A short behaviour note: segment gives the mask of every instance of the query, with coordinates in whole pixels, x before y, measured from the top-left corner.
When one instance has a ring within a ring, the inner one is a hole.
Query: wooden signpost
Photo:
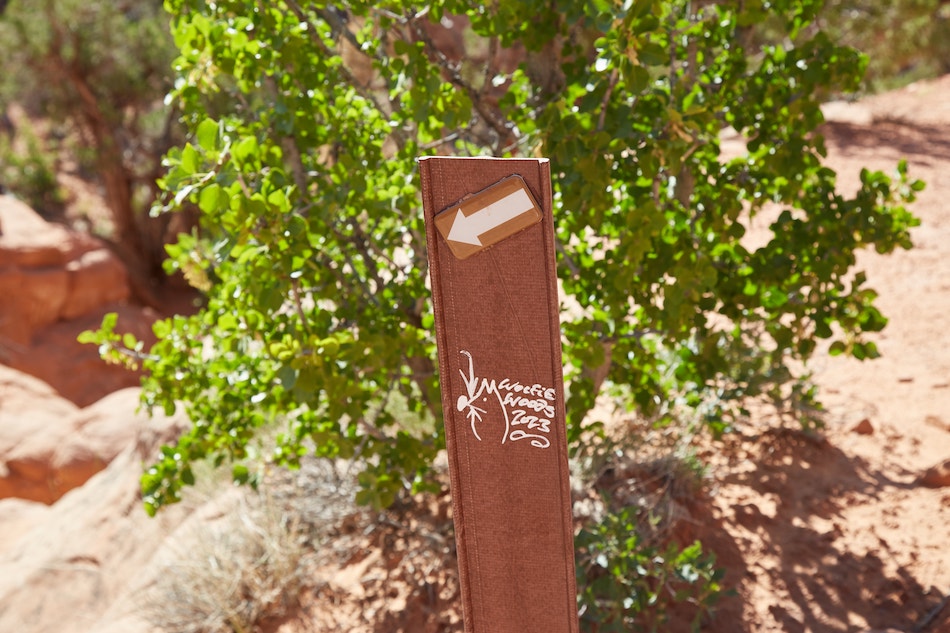
[[[420,165],[452,493],[465,629],[466,633],[574,633],[578,631],[570,489],[569,485],[549,163],[545,159],[421,158]]]

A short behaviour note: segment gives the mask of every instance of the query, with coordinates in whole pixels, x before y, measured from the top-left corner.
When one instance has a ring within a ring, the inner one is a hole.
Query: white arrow
[[[468,216],[464,215],[460,206],[447,238],[448,240],[481,246],[480,235],[505,223],[534,208],[534,204],[529,197],[524,189],[520,189],[472,213]]]

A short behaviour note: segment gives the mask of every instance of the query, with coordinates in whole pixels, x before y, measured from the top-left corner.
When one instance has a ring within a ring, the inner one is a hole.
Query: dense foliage
[[[624,633],[628,631],[667,631],[673,606],[682,611],[682,602],[692,602],[693,628],[697,628],[721,596],[720,582],[723,572],[714,568],[714,558],[703,554],[701,543],[694,542],[681,549],[674,542],[661,549],[654,544],[641,542],[642,531],[638,523],[636,509],[627,507],[606,515],[603,520],[581,530],[575,540],[577,555],[577,582],[579,590],[579,613],[582,630],[600,633]]]
[[[143,398],[147,407],[186,408],[194,425],[143,477],[144,502],[150,511],[177,499],[197,459],[229,462],[238,481],[253,480],[261,449],[291,466],[306,453],[354,459],[362,465],[360,502],[385,507],[401,494],[433,485],[428,471],[443,442],[416,160],[426,154],[548,156],[555,172],[555,210],[572,451],[590,437],[581,423],[602,389],[661,424],[683,407],[700,412],[711,429],[723,432],[748,399],[767,395],[777,404],[810,399],[809,389],[790,368],[811,357],[819,339],[831,339],[831,352],[873,358],[876,348],[862,336],[885,326],[854,257],[864,247],[884,253],[910,246],[908,231],[917,221],[902,207],[922,185],[908,180],[904,164],[891,176],[865,170],[853,196],[837,191],[835,173],[822,165],[821,99],[857,90],[866,59],[834,43],[813,23],[820,2],[668,1],[500,3],[487,8],[449,0],[419,7],[404,1],[324,3],[167,0],[179,55],[171,101],[183,111],[192,141],[168,152],[159,215],[192,203],[202,210],[201,229],[169,248],[169,270],[179,270],[206,295],[201,313],[159,322],[152,350],[114,332],[112,320],[92,336],[107,355],[143,361],[147,374]],[[582,598],[604,626],[628,627],[625,612],[660,595],[654,581],[630,579],[626,568],[644,564],[645,550],[619,536],[630,519],[623,509],[582,533],[583,577],[607,586],[607,597],[582,582]],[[711,598],[712,564],[696,547],[665,553],[657,570],[697,584],[696,601]],[[727,131],[746,144],[726,155],[721,140]],[[747,236],[753,217],[764,229]]]
[[[876,2],[865,0],[827,0],[816,23],[837,43],[857,48],[869,56],[866,80],[872,89],[878,90],[924,77],[950,72],[950,4],[943,0],[900,0],[893,2]]]
[[[325,456],[357,456],[365,465],[361,501],[386,505],[401,491],[424,484],[432,457],[442,444],[424,250],[414,160],[425,153],[547,155],[554,163],[560,276],[571,307],[562,314],[569,387],[569,419],[574,441],[602,379],[642,412],[661,417],[673,402],[703,408],[715,429],[727,427],[729,407],[759,393],[788,396],[789,360],[808,360],[819,338],[835,338],[831,350],[866,357],[877,353],[860,335],[885,325],[861,274],[853,274],[856,250],[908,247],[913,217],[901,206],[920,185],[865,171],[854,197],[836,192],[834,171],[822,166],[821,97],[857,89],[865,60],[808,26],[819,2],[717,3],[638,1],[623,4],[514,2],[491,9],[450,2],[419,9],[403,2],[326,7],[317,4],[177,1],[167,1],[180,54],[172,99],[185,112],[194,140],[167,155],[166,211],[191,201],[202,209],[202,231],[172,246],[170,262],[208,295],[202,313],[158,324],[158,342],[146,359],[145,404],[172,409],[184,402],[195,425],[144,477],[146,504],[153,509],[176,498],[194,460],[209,456],[234,461],[238,478],[247,477],[243,461],[262,428],[278,425],[277,458],[290,463],[309,450]],[[721,133],[729,127],[748,141],[748,149],[733,157],[720,152]],[[750,218],[773,206],[767,239],[745,239]],[[753,45],[764,22],[783,29],[785,44]]]

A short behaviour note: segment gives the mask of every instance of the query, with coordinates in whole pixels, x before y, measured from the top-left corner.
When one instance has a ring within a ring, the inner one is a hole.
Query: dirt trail
[[[828,164],[837,171],[843,191],[856,189],[861,166],[892,172],[898,160],[907,159],[912,177],[924,179],[928,185],[911,208],[923,223],[913,231],[914,250],[883,256],[865,252],[858,263],[868,273],[868,285],[879,293],[878,306],[890,321],[885,331],[874,337],[883,358],[868,362],[820,356],[811,364],[827,411],[827,428],[821,440],[782,431],[741,449],[734,463],[715,476],[714,503],[725,530],[716,540],[722,562],[730,567],[729,579],[738,584],[738,595],[726,603],[710,631],[803,632],[890,630],[906,633],[950,633],[950,487],[933,488],[922,485],[918,479],[927,469],[950,459],[950,75],[837,109],[825,130],[829,151]],[[865,434],[854,430],[861,423]]]

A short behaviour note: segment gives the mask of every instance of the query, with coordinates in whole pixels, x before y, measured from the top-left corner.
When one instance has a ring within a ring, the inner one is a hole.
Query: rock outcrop
[[[120,316],[119,326],[143,338],[150,336],[149,325],[158,316],[128,303],[130,289],[125,268],[116,256],[98,239],[46,221],[24,204],[11,196],[0,196],[0,354],[0,362],[43,379],[62,395],[80,406],[88,405],[112,391],[137,384],[138,376],[121,368],[107,366],[99,359],[96,347],[75,342],[79,332],[98,327],[104,312],[117,312]]]
[[[23,457],[19,463],[31,463],[37,472],[75,483],[85,476],[89,481],[70,490],[51,506],[16,498],[0,499],[0,631],[78,633],[112,630],[134,633],[152,630],[130,606],[133,594],[156,571],[152,561],[169,535],[190,515],[186,507],[171,507],[152,520],[142,509],[139,485],[143,462],[153,458],[159,445],[172,441],[185,425],[183,419],[160,416],[151,419],[136,413],[137,389],[125,390],[81,411],[43,389],[39,382],[6,369],[0,375],[4,404],[0,425],[5,443],[14,443],[12,450],[41,456],[31,461]],[[28,418],[11,415],[8,404],[15,408],[33,400],[34,414]],[[11,428],[25,433],[21,442],[14,442]],[[90,478],[86,477],[92,463],[100,469]]]
[[[79,409],[38,380],[8,368],[0,366],[0,460],[0,499],[11,497],[48,504],[54,502],[101,471],[127,446],[132,442],[148,420],[144,413],[136,413],[139,391],[135,388],[129,388],[110,395],[86,409]]]
[[[10,344],[29,345],[37,333],[56,322],[81,316],[103,305],[125,301],[129,296],[129,288],[125,271],[120,261],[95,238],[46,221],[28,206],[10,196],[0,196],[0,298],[0,333]]]
[[[928,469],[919,477],[918,482],[920,485],[931,488],[937,488],[950,487],[950,459],[948,459]]]

